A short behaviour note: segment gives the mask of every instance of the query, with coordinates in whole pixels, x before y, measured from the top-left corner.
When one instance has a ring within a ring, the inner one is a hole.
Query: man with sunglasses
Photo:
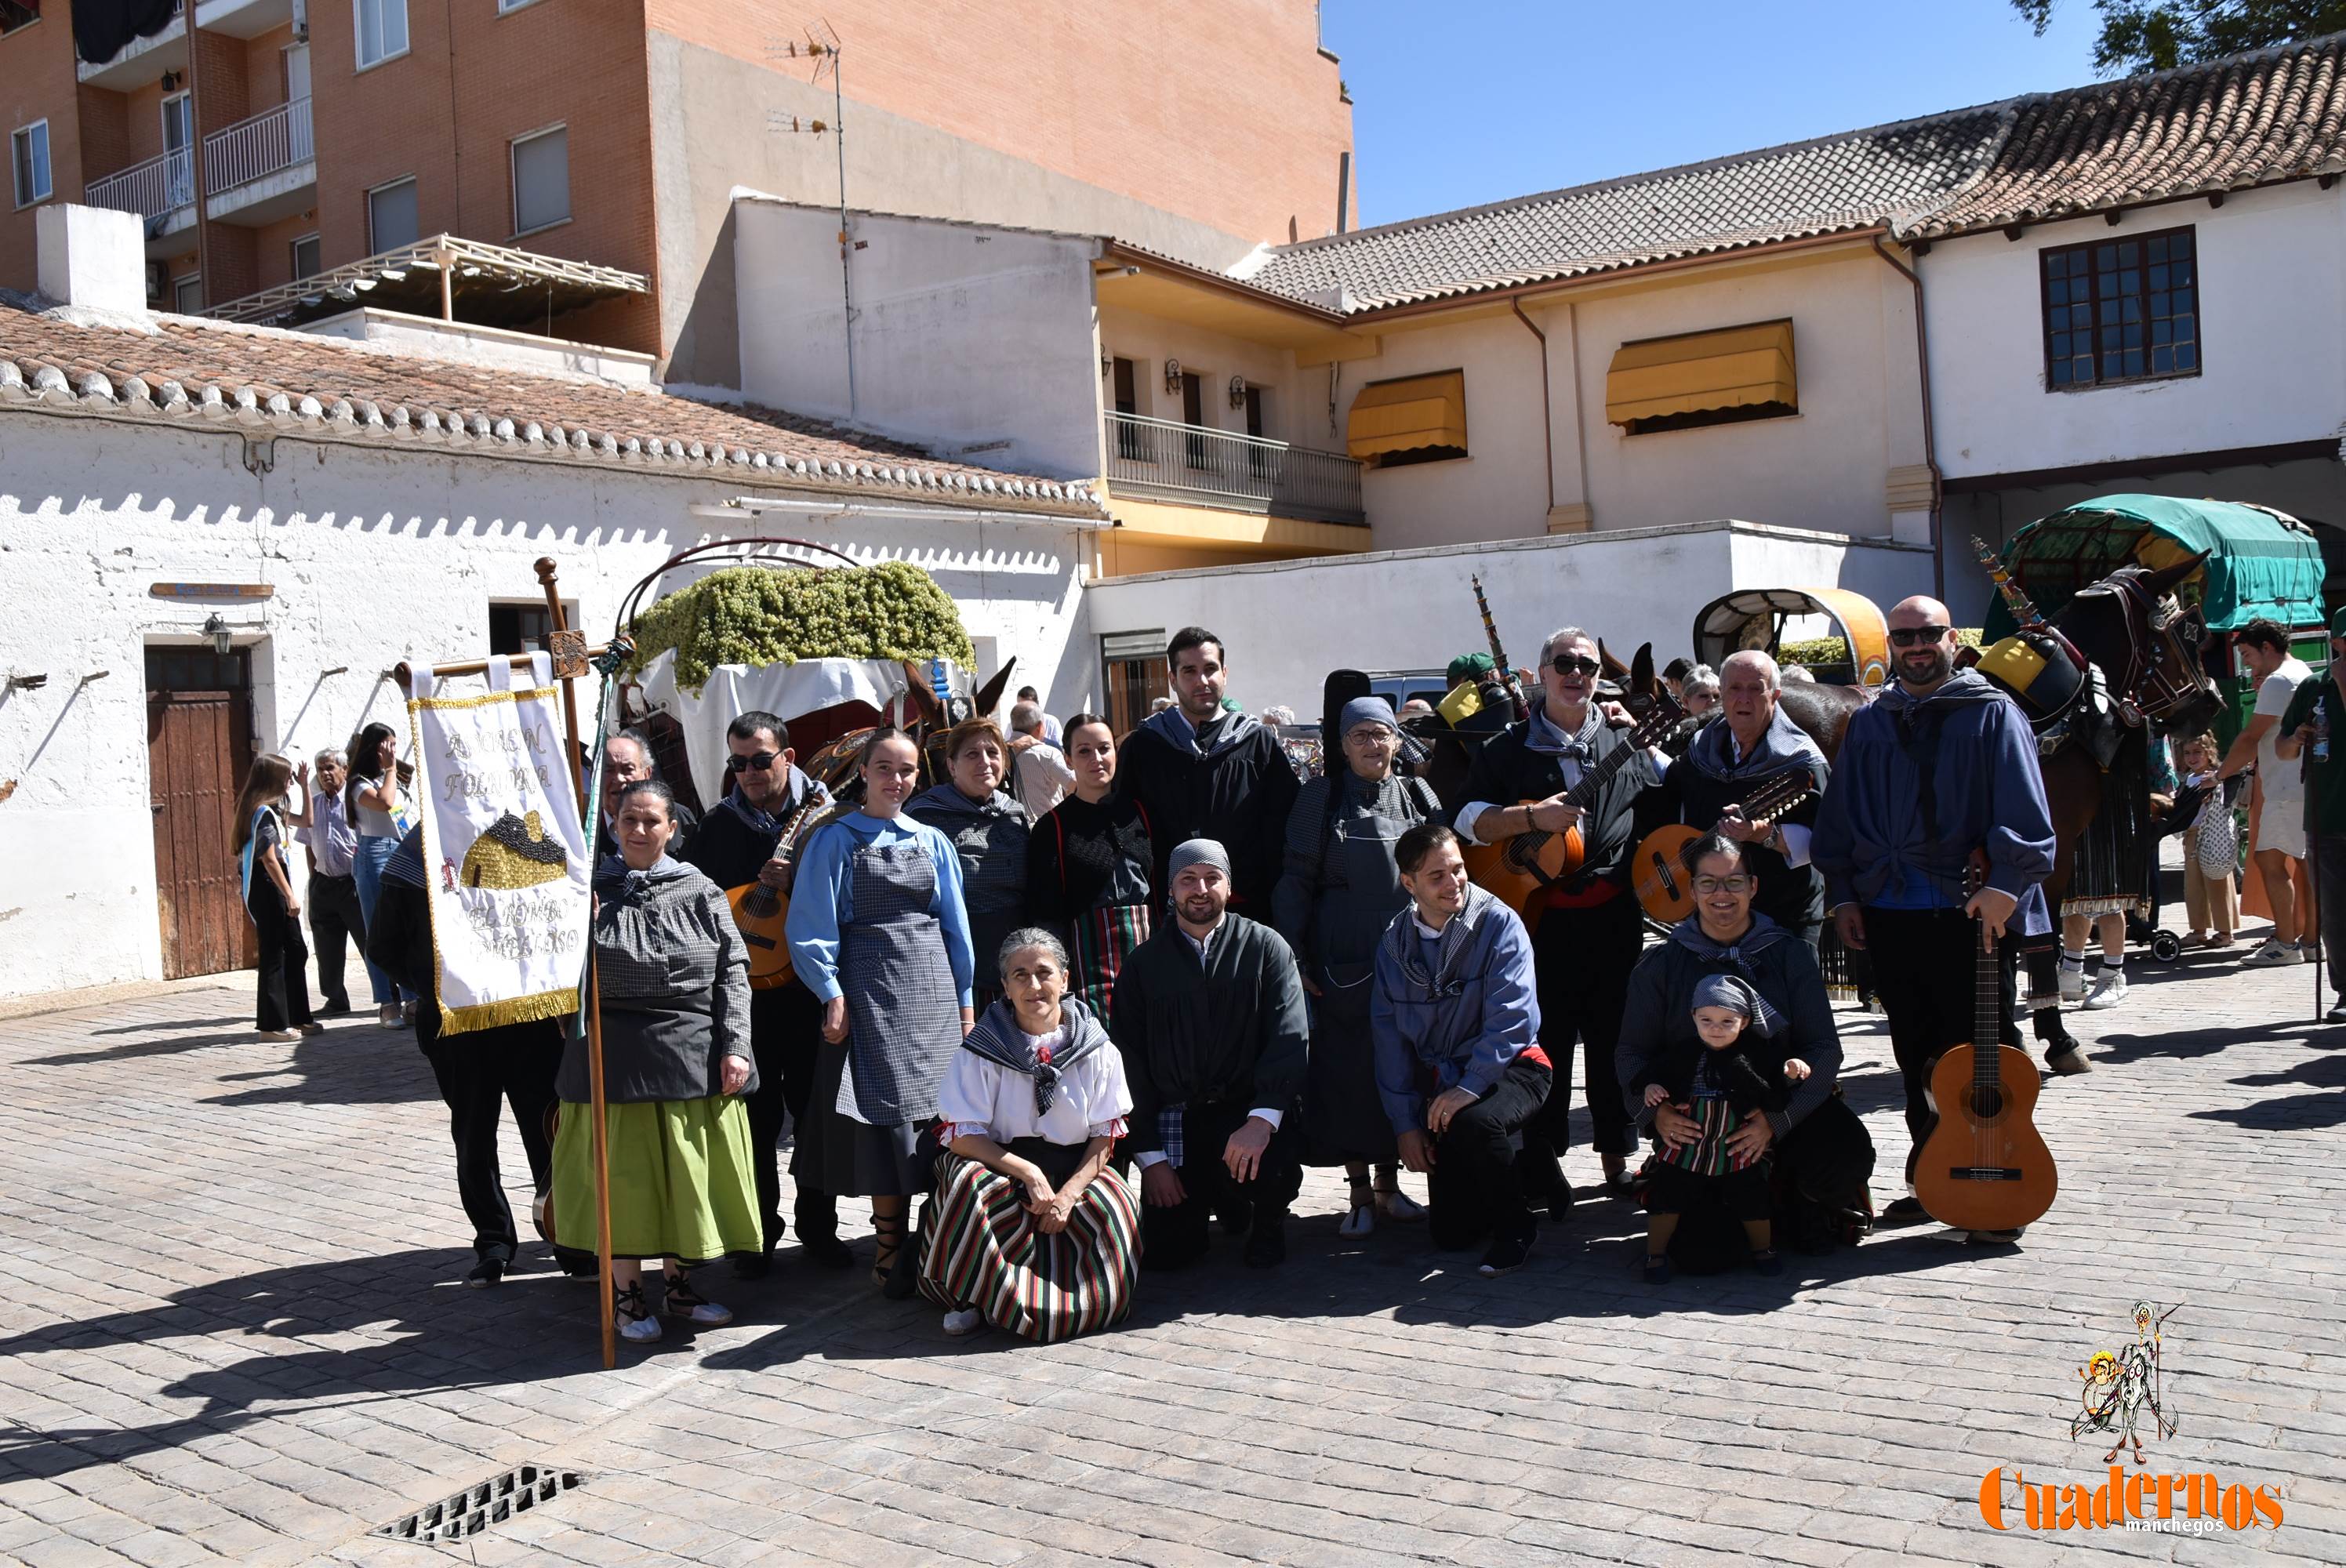
[[[1556,834],[1577,826],[1585,847],[1581,868],[1546,891],[1544,906],[1525,913],[1532,933],[1542,1049],[1555,1065],[1557,1082],[1545,1105],[1523,1127],[1522,1186],[1558,1221],[1568,1218],[1573,1195],[1559,1157],[1569,1144],[1570,1067],[1576,1039],[1583,1045],[1583,1082],[1608,1191],[1626,1192],[1636,1134],[1617,1084],[1614,1059],[1629,974],[1644,942],[1638,901],[1627,889],[1638,796],[1659,781],[1667,764],[1649,751],[1619,768],[1585,813],[1564,797],[1623,743],[1596,696],[1602,667],[1594,637],[1574,626],[1548,636],[1540,654],[1540,697],[1526,718],[1484,744],[1474,763],[1455,826],[1463,838],[1485,846],[1535,830]]]
[[[2284,766],[2304,769],[2308,845],[2314,873],[2319,934],[2331,963],[2330,979],[2338,999],[2324,1016],[2328,1023],[2346,1023],[2346,982],[2340,978],[2340,960],[2346,955],[2346,735],[2341,735],[2339,720],[2346,712],[2346,610],[2331,618],[2328,671],[2303,680],[2280,722],[2276,752]]]
[[[1950,1046],[1966,1042],[1973,1026],[1975,919],[1995,938],[2042,934],[2050,930],[2040,884],[2053,866],[2055,840],[2030,727],[2013,701],[1976,671],[1953,668],[1957,643],[1946,606],[1919,595],[1900,602],[1887,616],[1894,682],[1850,720],[1812,833],[1810,856],[1825,878],[1830,912],[1845,946],[1867,951],[1902,1076],[1911,1140],[1906,1176],[1935,1118],[1924,1098],[1930,1065]],[[2002,1043],[2021,1047],[2014,1014],[2016,942],[1998,940]],[[2048,1060],[2057,1072],[2086,1070],[2075,1043],[2054,1041]],[[1882,1217],[1902,1222],[1925,1217],[1911,1195],[1891,1204]],[[1978,851],[1986,861],[1985,884],[1967,895],[1964,880]]]
[[[733,788],[706,816],[689,849],[679,856],[727,891],[756,881],[787,894],[793,871],[780,838],[790,819],[811,800],[816,807],[801,831],[831,804],[828,790],[796,768],[785,722],[773,713],[753,710],[739,715],[727,728],[728,770]],[[780,1213],[778,1144],[786,1115],[802,1125],[811,1097],[822,1019],[822,1004],[795,978],[783,985],[751,992],[751,1039],[759,1085],[747,1098],[763,1230],[763,1255],[737,1263],[737,1272],[750,1279],[764,1276],[785,1229]],[[852,1262],[847,1246],[839,1239],[835,1200],[801,1183],[795,1195],[794,1214],[801,1245],[811,1258],[835,1268]]]

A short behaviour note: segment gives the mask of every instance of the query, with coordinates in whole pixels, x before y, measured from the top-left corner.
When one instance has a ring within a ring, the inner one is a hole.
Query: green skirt
[[[753,1172],[752,1142],[745,1104],[738,1097],[714,1096],[707,1099],[607,1105],[612,1256],[620,1258],[671,1257],[693,1265],[729,1254],[757,1254],[763,1246]],[[557,1246],[592,1253],[597,1246],[590,1107],[565,1101],[562,1105],[553,1151],[553,1227]]]

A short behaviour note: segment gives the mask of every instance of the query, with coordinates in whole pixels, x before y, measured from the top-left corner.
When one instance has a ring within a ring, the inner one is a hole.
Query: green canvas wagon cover
[[[2055,614],[2076,591],[2129,563],[2162,566],[2205,551],[2208,562],[2181,591],[2211,632],[2231,631],[2262,616],[2291,627],[2320,623],[2323,617],[2321,590],[2325,569],[2319,543],[2309,527],[2283,513],[2246,504],[2139,494],[2116,494],[2086,500],[2014,532],[2001,555],[2014,579],[2047,616]],[[1991,602],[1983,637],[1990,644],[2015,629],[2000,598]]]

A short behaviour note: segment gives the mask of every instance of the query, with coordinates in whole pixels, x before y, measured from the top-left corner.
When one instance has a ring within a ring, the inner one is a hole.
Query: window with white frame
[[[409,46],[406,0],[353,0],[358,67],[363,69],[405,53]]]
[[[315,276],[321,269],[321,243],[320,235],[314,233],[296,239],[291,242],[291,277],[295,280]]]
[[[53,193],[47,119],[43,119],[15,130],[11,137],[15,205],[21,208],[48,199]]]
[[[172,290],[173,310],[179,314],[188,315],[199,314],[203,308],[203,298],[200,274],[189,274],[173,279]]]
[[[571,216],[569,195],[566,127],[556,127],[516,139],[510,145],[515,235],[519,236],[568,220]]]
[[[370,254],[378,254],[415,243],[420,237],[416,179],[411,176],[370,190],[367,196]]]

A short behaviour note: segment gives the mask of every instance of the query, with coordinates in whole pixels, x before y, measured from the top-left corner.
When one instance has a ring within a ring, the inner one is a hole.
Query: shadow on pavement
[[[595,1370],[592,1291],[566,1286],[537,1244],[525,1244],[521,1269],[497,1289],[475,1293],[457,1283],[474,1261],[470,1247],[418,1250],[274,1269],[187,1288],[151,1308],[60,1322],[0,1339],[0,1359],[51,1354],[100,1355],[116,1347],[185,1339],[235,1344],[246,1352],[231,1366],[199,1369],[158,1390],[164,1400],[203,1401],[195,1411],[151,1425],[36,1428],[18,1417],[0,1425],[0,1471],[46,1478],[137,1457],[272,1418],[271,1400],[362,1402],[459,1389],[555,1379]],[[305,1343],[308,1337],[361,1333],[387,1337],[348,1349],[321,1349]],[[282,1341],[281,1354],[249,1349],[254,1339]]]

